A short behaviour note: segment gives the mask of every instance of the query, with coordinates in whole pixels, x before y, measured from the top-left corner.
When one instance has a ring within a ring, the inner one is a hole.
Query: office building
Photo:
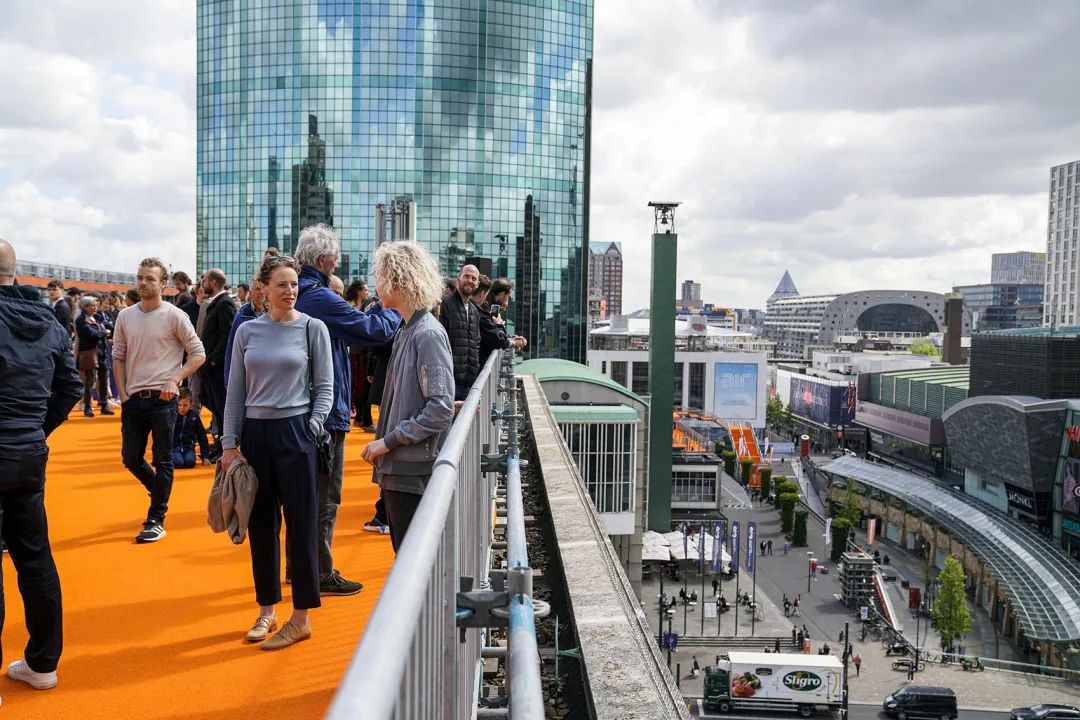
[[[518,333],[529,338],[528,354],[584,360],[587,301],[585,257],[588,229],[591,65],[593,2],[489,0],[485,3],[409,3],[397,1],[224,3],[199,0],[197,7],[197,266],[222,268],[232,278],[247,278],[269,244],[290,252],[302,227],[321,222],[331,224],[342,234],[341,277],[346,281],[368,276],[376,241],[411,236],[428,247],[448,274],[466,261],[516,282],[515,300],[509,312]]]
[[[799,293],[788,271],[785,270],[784,274],[774,291],[767,300],[766,305],[766,312],[778,300],[800,296]]]
[[[1050,168],[1050,176],[1045,288],[1043,324],[1052,326],[1080,324],[1080,300],[1077,293],[1080,282],[1080,241],[1080,161],[1075,161]]]
[[[1080,326],[1060,326],[1055,328],[1044,327],[976,334],[972,338],[970,396],[1013,395],[1044,399],[1059,399],[1080,398]]]
[[[697,283],[692,280],[686,280],[681,284],[680,295],[678,306],[687,309],[698,309],[702,307],[701,290],[701,284]]]
[[[1044,285],[1011,283],[995,281],[987,284],[954,287],[952,291],[962,296],[964,310],[970,314],[972,332],[977,333],[1028,327],[1039,327],[1042,323]]]
[[[770,342],[750,334],[709,325],[700,317],[675,320],[675,367],[673,397],[675,409],[702,412],[727,421],[734,421],[757,428],[764,428],[767,373],[766,359],[771,348]],[[592,330],[589,335],[588,367],[640,396],[649,395],[649,364],[650,322],[645,313],[636,313],[630,317],[615,317],[610,325]]]
[[[606,319],[622,313],[622,297],[623,263],[621,243],[615,242],[606,243],[600,242],[589,242],[588,284],[590,300],[595,297],[599,320]]]
[[[1007,253],[996,253],[992,254],[991,271],[991,283],[1022,284],[1035,284],[1041,286],[1045,284],[1046,270],[1046,253],[1025,251]]]

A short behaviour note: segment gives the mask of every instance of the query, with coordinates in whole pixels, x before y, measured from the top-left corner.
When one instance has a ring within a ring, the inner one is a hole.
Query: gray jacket
[[[417,312],[400,329],[394,342],[381,403],[376,437],[384,440],[389,452],[376,461],[378,472],[383,475],[425,476],[430,474],[446,433],[453,422],[455,389],[453,364],[448,337],[444,327],[427,310]]]

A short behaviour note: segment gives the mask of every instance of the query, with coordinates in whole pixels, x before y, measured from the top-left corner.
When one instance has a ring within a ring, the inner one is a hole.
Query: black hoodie
[[[15,286],[0,286],[0,444],[6,445],[41,440],[62,423],[82,395],[82,384],[76,371],[69,336],[57,321],[51,309],[40,300],[36,289]]]

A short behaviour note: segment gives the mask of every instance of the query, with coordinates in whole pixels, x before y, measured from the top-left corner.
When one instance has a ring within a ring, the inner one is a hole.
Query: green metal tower
[[[680,202],[650,202],[649,206],[654,209],[655,223],[651,249],[651,263],[652,275],[650,305],[649,377],[650,408],[648,488],[648,529],[663,533],[671,531],[672,463],[672,430],[674,378],[676,272],[677,260],[677,236],[674,226],[674,210]]]

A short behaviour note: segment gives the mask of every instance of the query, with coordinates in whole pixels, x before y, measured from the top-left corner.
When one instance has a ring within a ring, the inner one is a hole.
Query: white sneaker
[[[46,690],[55,687],[58,681],[57,674],[55,671],[47,673],[38,673],[29,668],[24,659],[20,659],[9,664],[7,670],[7,674],[9,678],[27,683],[34,688],[40,690]]]

